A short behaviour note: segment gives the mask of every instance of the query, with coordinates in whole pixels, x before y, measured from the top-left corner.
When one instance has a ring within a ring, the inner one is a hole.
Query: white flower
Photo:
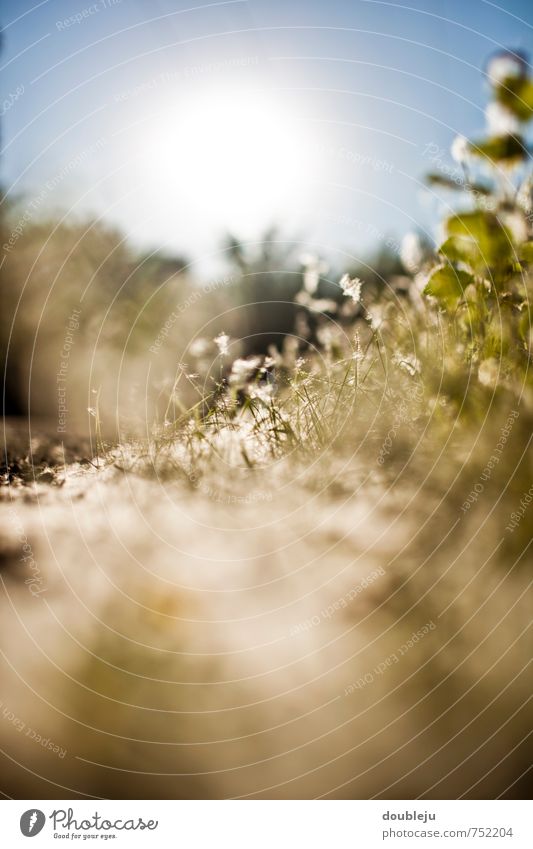
[[[507,51],[503,51],[494,55],[490,60],[487,67],[487,75],[490,81],[495,86],[503,85],[507,79],[514,78],[519,78],[524,76],[526,69],[524,59],[519,55]]]
[[[215,337],[214,341],[217,346],[219,350],[220,355],[225,356],[228,354],[228,348],[230,337],[226,333],[222,332],[216,337]]]
[[[340,280],[339,285],[345,296],[350,297],[355,303],[359,303],[361,299],[361,291],[363,283],[359,278],[350,278],[349,274],[344,274]]]
[[[403,264],[407,271],[414,273],[418,271],[423,262],[424,256],[424,252],[418,234],[412,232],[406,234],[402,240],[400,251],[400,257]]]
[[[321,274],[327,272],[329,266],[316,255],[311,253],[307,253],[300,256],[300,261],[304,269],[304,289],[311,294],[315,292],[318,286]]]
[[[514,242],[519,245],[528,239],[528,228],[527,223],[523,215],[518,211],[502,214],[503,224],[510,232]]]
[[[384,315],[383,308],[381,304],[376,304],[369,309],[366,317],[372,330],[377,331],[382,325],[384,321]]]
[[[450,149],[451,155],[455,162],[462,164],[467,161],[471,153],[468,140],[462,135],[457,135],[453,141]]]
[[[485,113],[487,124],[487,129],[490,134],[498,136],[509,135],[514,135],[518,134],[520,129],[519,122],[512,113],[503,106],[496,102],[492,102],[487,107]]]
[[[260,366],[262,360],[258,357],[251,357],[247,359],[239,358],[233,362],[229,379],[229,384],[236,388],[241,388],[245,386],[253,372]]]
[[[331,348],[336,339],[336,335],[333,329],[329,324],[325,324],[317,329],[316,334],[317,338],[319,342],[328,352]]]
[[[533,210],[533,180],[530,176],[523,181],[516,198],[517,204],[529,215]]]
[[[490,358],[481,362],[478,369],[478,379],[482,385],[490,388],[494,388],[498,385],[499,369],[499,362],[494,358]]]
[[[208,352],[210,347],[210,343],[207,339],[202,337],[198,337],[192,341],[189,347],[189,351],[192,357],[200,357],[205,356]]]
[[[272,399],[274,387],[272,383],[254,383],[250,389],[250,397],[259,400],[268,406],[272,403]]]
[[[362,349],[359,335],[357,332],[354,337],[353,344],[354,342],[353,349],[353,353],[352,358],[356,361],[361,361],[364,359],[364,355]]]

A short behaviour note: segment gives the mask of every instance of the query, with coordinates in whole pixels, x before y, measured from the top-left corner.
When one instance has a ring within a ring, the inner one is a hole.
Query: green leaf
[[[474,155],[488,160],[493,164],[497,164],[501,162],[511,163],[526,159],[529,156],[527,147],[522,137],[509,135],[494,136],[484,141],[472,142],[469,143],[469,148]]]
[[[494,93],[496,100],[506,107],[515,117],[524,122],[529,121],[533,116],[533,81],[526,77],[509,77],[500,85],[496,88]]]
[[[470,264],[472,259],[476,257],[475,247],[468,242],[456,237],[449,237],[437,250],[441,254],[452,263],[461,262]]]
[[[466,190],[475,195],[476,194],[487,196],[491,194],[490,187],[481,183],[473,182],[467,182],[459,175],[455,178],[446,176],[438,173],[432,172],[425,176],[426,183],[453,190]]]
[[[456,190],[460,190],[465,188],[464,180],[459,174],[456,179],[437,173],[432,172],[427,174],[425,178],[426,182],[431,185],[436,185],[445,188]]]
[[[502,273],[507,271],[513,257],[513,246],[511,236],[495,214],[479,210],[474,212],[460,214],[450,217],[446,223],[446,231],[449,237],[440,250],[452,261],[460,261],[467,262],[475,273],[485,275],[487,271]]]
[[[430,295],[436,298],[448,309],[454,308],[457,304],[467,286],[474,282],[473,276],[465,271],[455,269],[450,265],[445,265],[436,269],[431,276],[424,290],[424,294]]]

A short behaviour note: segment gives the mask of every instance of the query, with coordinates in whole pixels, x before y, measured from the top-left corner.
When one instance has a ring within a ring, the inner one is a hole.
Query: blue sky
[[[133,242],[183,252],[208,268],[228,226],[253,240],[274,220],[288,237],[298,237],[330,255],[345,250],[357,256],[389,236],[397,237],[417,225],[431,233],[439,214],[439,201],[422,188],[421,179],[430,166],[425,150],[430,143],[446,153],[455,134],[482,135],[487,92],[481,69],[489,53],[508,46],[533,52],[532,3],[518,0],[506,2],[413,0],[409,2],[248,0],[212,3],[127,0],[47,0],[39,3],[2,1],[1,16],[4,29],[2,88],[2,180],[9,192],[43,199],[42,207],[69,209],[73,215],[97,214],[121,225]],[[248,135],[247,117],[254,130]]]

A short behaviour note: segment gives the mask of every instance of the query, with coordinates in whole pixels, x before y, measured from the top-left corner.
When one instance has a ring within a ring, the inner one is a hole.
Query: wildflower
[[[328,353],[331,349],[336,337],[333,328],[329,325],[323,325],[317,329],[316,334],[318,341]]]
[[[230,341],[230,337],[224,332],[222,332],[215,337],[214,341],[218,348],[221,356],[226,356],[228,353],[228,346]]]
[[[364,359],[359,333],[356,333],[354,337],[354,347],[352,356],[354,361],[360,361]]]
[[[528,239],[528,227],[526,219],[520,212],[515,210],[516,211],[505,213],[501,216],[503,223],[510,233],[515,243],[520,244],[524,242]]]
[[[246,384],[253,373],[260,365],[261,361],[259,357],[251,357],[247,359],[239,358],[233,362],[229,379],[229,384],[235,388],[243,388]]]
[[[250,397],[253,399],[259,400],[266,405],[272,404],[274,387],[272,383],[265,383],[254,383],[250,390]]]
[[[499,369],[499,362],[494,358],[490,358],[481,362],[478,369],[478,378],[481,384],[487,387],[494,388],[498,385]]]
[[[512,113],[498,102],[492,102],[487,107],[485,113],[487,124],[487,129],[490,134],[498,136],[510,135],[514,135],[518,134],[520,129],[518,121]]]
[[[450,151],[454,161],[461,165],[465,163],[470,156],[470,145],[468,140],[461,134],[457,135],[452,143]]]
[[[366,318],[372,330],[377,331],[382,325],[385,319],[384,315],[383,308],[380,304],[376,304],[371,307],[368,311]]]
[[[340,280],[339,285],[342,290],[344,295],[351,298],[355,303],[359,303],[361,299],[361,291],[363,283],[359,278],[350,278],[349,274],[344,274]]]
[[[206,338],[200,337],[192,341],[189,347],[189,351],[192,357],[201,357],[205,356],[208,352],[210,347],[210,342]]]
[[[290,371],[294,368],[299,348],[299,339],[295,336],[289,335],[284,338],[282,349],[282,358],[279,364],[281,365]],[[269,348],[269,352],[273,349],[271,348]]]
[[[328,265],[324,262],[315,254],[304,254],[300,257],[300,261],[304,269],[303,275],[304,281],[304,288],[309,294],[313,294],[316,290],[318,286],[321,274],[328,270]]]
[[[522,183],[516,197],[517,204],[523,209],[525,213],[529,215],[533,210],[533,181],[530,175]]]
[[[504,50],[497,53],[492,56],[487,66],[487,75],[492,85],[497,86],[501,86],[508,80],[522,78],[527,74],[527,65],[525,59],[521,54]]]
[[[337,303],[331,299],[323,299],[313,298],[306,290],[301,290],[295,297],[296,302],[306,307],[309,311],[314,313],[335,312],[337,308]]]
[[[400,252],[400,257],[403,264],[407,271],[414,273],[418,271],[424,260],[424,251],[418,234],[412,232],[406,234],[402,241]]]
[[[311,334],[311,329],[309,324],[307,315],[302,312],[298,312],[296,316],[294,329],[296,336],[302,339],[309,339]]]

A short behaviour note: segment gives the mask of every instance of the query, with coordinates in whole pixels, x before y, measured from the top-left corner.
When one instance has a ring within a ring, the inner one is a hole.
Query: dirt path
[[[3,489],[9,497],[0,506],[3,530],[2,610],[1,625],[3,680],[1,743],[7,776],[6,793],[25,797],[127,796],[340,796],[485,796],[502,792],[525,770],[526,754],[520,742],[526,728],[525,628],[524,577],[500,575],[492,535],[479,536],[472,525],[454,527],[455,517],[445,511],[419,535],[434,506],[430,494],[415,496],[417,537],[405,488],[401,500],[370,481],[354,494],[312,493],[304,482],[285,485],[282,475],[252,476],[236,491],[194,488],[177,481],[150,480],[116,469],[74,464],[61,474],[62,486],[47,482]]]

